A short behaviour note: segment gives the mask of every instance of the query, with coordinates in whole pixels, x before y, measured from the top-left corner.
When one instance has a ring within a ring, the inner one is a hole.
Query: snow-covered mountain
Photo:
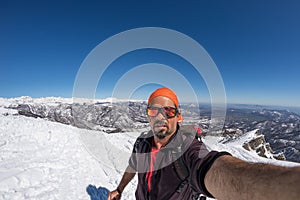
[[[145,118],[140,113],[143,109],[144,104],[135,102],[125,105],[131,108],[140,108],[125,111],[125,117],[118,123],[113,121],[115,114],[103,111],[100,105],[111,106],[105,101],[97,102],[98,108],[94,115],[90,115],[84,110],[90,108],[88,104],[80,108],[81,116],[89,122],[93,121],[97,112],[106,114],[99,118],[96,125],[92,123],[83,124],[88,127],[78,128],[71,123],[73,108],[67,106],[73,103],[68,99],[59,99],[55,98],[35,99],[28,97],[13,99],[0,99],[0,199],[10,200],[35,199],[90,199],[84,189],[90,184],[114,189],[120,180],[128,159],[134,142],[140,131],[146,129],[148,123],[144,123]],[[287,166],[300,165],[297,163],[276,160],[268,149],[264,154],[266,158],[257,155],[257,149],[261,147],[265,148],[267,143],[260,143],[256,146],[251,143],[261,136],[256,129],[233,139],[229,139],[225,137],[208,135],[203,138],[209,149],[225,150],[242,159],[252,162],[261,162]],[[136,183],[135,178],[124,191],[123,199],[134,199],[134,194]],[[35,115],[29,117],[19,114],[27,104],[26,109]],[[125,122],[138,123],[138,127],[123,126]],[[122,132],[116,132],[119,125]],[[243,146],[249,144],[248,151]],[[107,134],[112,130],[117,133]],[[111,119],[114,124],[110,125]],[[118,110],[120,114],[124,111]],[[130,117],[130,113],[135,117]]]
[[[259,129],[260,133],[264,135],[266,140],[270,145],[274,151],[279,152],[283,152],[288,161],[300,162],[300,116],[293,112],[289,110],[282,110],[267,108],[260,107],[248,109],[248,108],[244,109],[238,108],[229,108],[227,112],[226,118],[225,129],[233,129],[242,133],[244,133],[255,129]]]
[[[49,120],[72,125],[81,128],[102,131],[109,133],[113,133],[133,131],[139,130],[148,127],[147,118],[145,114],[146,105],[146,101],[134,101],[110,99],[98,100],[56,98],[52,97],[35,99],[30,97],[22,97],[13,99],[0,99],[3,106],[17,110],[18,114],[33,117],[44,118]],[[211,108],[206,105],[200,105],[201,111],[199,113],[199,107],[194,104],[181,104],[181,112],[185,118],[184,123],[199,125],[202,129],[204,134],[218,134],[230,139],[233,139],[245,133],[258,128],[263,137],[276,154],[283,152],[286,159],[290,161],[300,162],[300,116],[288,110],[274,110],[256,106],[252,107],[243,107],[230,105],[227,111],[224,129],[214,132],[209,132]]]
[[[132,102],[118,100],[118,101],[110,99],[98,100],[92,101],[88,100],[74,101],[73,103],[73,99],[51,98],[43,98],[35,99],[28,97],[21,97],[23,98],[9,99],[8,103],[6,99],[0,99],[7,108],[16,109],[20,115],[24,115],[29,117],[44,118],[49,120],[72,125],[81,128],[104,131],[109,133],[116,132],[122,132],[147,127],[147,119],[145,114],[146,104],[142,101],[130,101]]]

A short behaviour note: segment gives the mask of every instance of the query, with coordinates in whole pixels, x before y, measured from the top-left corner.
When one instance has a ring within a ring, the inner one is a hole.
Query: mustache
[[[154,125],[155,126],[160,126],[167,125],[165,121],[164,121],[159,120],[155,122]]]

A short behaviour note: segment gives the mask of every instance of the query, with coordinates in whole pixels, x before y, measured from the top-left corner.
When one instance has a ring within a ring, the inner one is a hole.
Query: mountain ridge
[[[72,99],[60,98],[45,98],[37,99],[29,97],[11,99],[0,99],[1,105],[7,108],[16,110],[18,114],[30,117],[41,118],[75,126],[81,128],[102,131],[109,133],[125,132],[148,128],[147,118],[145,111],[147,105],[145,101],[136,100],[132,101],[113,99],[106,99],[91,101],[78,101],[74,103]],[[269,143],[275,154],[283,152],[288,161],[300,162],[300,116],[287,110],[271,110],[260,107],[255,107],[255,109],[244,109],[233,107],[227,107],[226,119],[223,130],[215,133],[209,132],[211,107],[206,105],[182,104],[180,108],[182,114],[185,118],[184,123],[199,125],[202,129],[203,135],[212,134],[222,135],[224,138],[233,139],[247,132],[257,129],[265,136],[266,143]]]

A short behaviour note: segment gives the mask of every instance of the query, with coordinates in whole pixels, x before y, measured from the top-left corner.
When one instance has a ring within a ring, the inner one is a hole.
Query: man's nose
[[[160,120],[165,119],[167,119],[166,115],[162,112],[159,112],[156,117],[156,119]]]

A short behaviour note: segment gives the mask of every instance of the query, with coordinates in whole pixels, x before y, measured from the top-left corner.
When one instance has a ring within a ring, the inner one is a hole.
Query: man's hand
[[[108,197],[108,199],[106,200],[120,200],[121,198],[121,194],[116,190],[109,192]]]
[[[121,198],[121,194],[126,186],[134,177],[136,173],[132,168],[128,165],[124,173],[121,181],[116,190],[111,191],[108,195],[108,200],[120,200]]]

